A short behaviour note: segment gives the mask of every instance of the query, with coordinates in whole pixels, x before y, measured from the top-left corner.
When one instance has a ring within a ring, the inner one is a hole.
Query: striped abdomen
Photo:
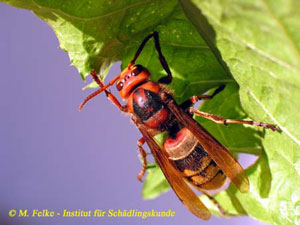
[[[217,189],[223,185],[226,178],[222,171],[204,150],[195,137],[187,128],[182,128],[176,135],[176,139],[169,138],[164,142],[164,147],[168,154],[170,159],[174,162],[174,164],[178,170],[182,173],[185,178],[194,185],[202,189]]]

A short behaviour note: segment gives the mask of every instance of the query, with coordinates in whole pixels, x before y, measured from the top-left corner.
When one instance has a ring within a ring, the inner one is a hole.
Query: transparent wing
[[[198,139],[199,143],[225,174],[240,191],[244,193],[249,191],[249,182],[248,178],[243,169],[239,163],[224,146],[223,146],[210,134],[200,125],[191,117],[186,113],[178,106],[174,100],[170,100],[168,103],[168,107],[175,116],[182,124],[184,126],[190,130],[195,136]]]
[[[136,124],[139,129],[144,137],[153,155],[170,185],[178,197],[188,210],[192,212],[196,216],[202,219],[206,220],[210,218],[211,214],[206,207],[200,200],[194,192],[188,185],[183,178],[176,170],[172,165],[167,157],[159,146],[148,132],[147,128],[142,125]]]

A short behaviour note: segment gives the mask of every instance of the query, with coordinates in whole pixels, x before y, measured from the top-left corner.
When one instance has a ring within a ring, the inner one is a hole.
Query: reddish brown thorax
[[[143,66],[139,65],[135,65],[129,64],[127,68],[122,71],[117,82],[116,86],[122,99],[126,101],[127,103],[128,112],[133,114],[140,118],[141,122],[145,124],[147,127],[160,130],[165,122],[169,119],[169,111],[164,106],[159,97],[160,87],[158,83],[153,82],[149,80],[151,74]]]

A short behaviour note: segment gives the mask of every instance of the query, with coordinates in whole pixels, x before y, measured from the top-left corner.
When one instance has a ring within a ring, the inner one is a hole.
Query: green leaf
[[[230,150],[233,153],[246,153],[255,155],[259,155],[262,149],[260,137],[262,134],[257,127],[235,124],[230,124],[226,126],[222,125],[201,117],[196,117],[197,121],[203,126],[211,133],[214,134],[214,137]],[[227,85],[223,91],[218,94],[211,100],[204,101],[201,105],[199,110],[206,112],[215,114],[221,116],[225,118],[238,119],[249,119],[241,107],[238,93],[239,89],[237,84],[233,83]]]
[[[60,47],[69,53],[72,64],[76,66],[84,79],[92,68],[105,72],[114,61],[122,60],[124,68],[130,60],[131,61],[142,40],[152,31],[159,31],[160,39],[163,53],[168,62],[174,77],[174,81],[170,86],[179,103],[193,95],[199,95],[212,88],[225,83],[235,83],[228,72],[223,67],[208,46],[185,16],[180,6],[176,0],[170,1],[128,1],[104,1],[94,0],[84,1],[80,0],[71,2],[55,0],[49,1],[40,0],[32,1],[11,0],[11,1],[4,0],[4,2],[17,7],[30,9],[39,17],[48,23],[56,33],[60,43]],[[150,41],[136,62],[145,65],[155,81],[165,74],[159,62],[153,41]],[[165,190],[159,186],[167,187],[166,182],[159,169],[157,173],[154,168],[152,175],[147,176],[143,192],[144,198],[151,198]],[[98,86],[92,83],[85,88],[94,88]],[[157,188],[153,187],[158,183]]]
[[[261,129],[239,125],[224,126],[215,124],[202,118],[195,118],[235,155],[241,152],[260,156],[259,160],[247,170],[251,184],[250,193],[242,194],[231,185],[228,190],[220,192],[216,197],[220,204],[232,215],[247,215],[269,223],[280,224],[300,224],[300,193],[299,189],[300,153],[300,131],[298,127],[300,116],[296,109],[300,107],[300,79],[299,72],[300,52],[300,27],[299,1],[293,0],[280,1],[262,0],[189,0],[181,1],[181,5],[175,0],[166,1],[152,0],[126,0],[122,1],[110,0],[76,0],[72,1],[54,0],[0,0],[13,6],[31,10],[40,18],[45,21],[52,27],[58,38],[62,49],[68,52],[71,62],[79,71],[84,80],[92,68],[97,70],[104,79],[111,65],[117,61],[122,61],[123,69],[133,57],[142,40],[153,31],[159,32],[163,53],[175,78],[170,86],[179,104],[192,95],[200,95],[222,84],[227,84],[225,89],[212,100],[201,104],[201,110],[220,115],[227,118],[242,119],[250,118],[279,125],[283,132],[281,134]],[[149,168],[142,194],[146,198],[153,198],[166,191],[169,187],[158,167]],[[148,68],[154,81],[166,74],[160,65],[152,39],[136,62]],[[207,206],[218,216],[218,210],[207,198],[201,197]],[[98,87],[91,82],[86,88]]]
[[[230,75],[225,71],[204,41],[197,33],[195,29],[182,12],[181,6],[177,5],[167,19],[163,21],[155,28],[159,33],[163,53],[169,65],[173,75],[173,81],[169,86],[178,102],[182,102],[192,95],[198,95],[208,90],[221,84],[234,82]],[[158,56],[153,43],[147,45],[136,62],[141,64],[147,68],[151,73],[152,79],[156,81],[161,77],[166,75],[158,59]],[[122,56],[123,68],[130,62],[141,42],[146,35],[144,35],[136,41],[131,43],[123,54]]]
[[[77,67],[83,79],[88,75],[91,69],[95,69],[104,77],[112,64],[120,60],[126,64],[130,61],[141,42],[149,33],[155,30],[159,31],[164,54],[170,64],[175,77],[174,87],[178,93],[178,100],[186,98],[190,93],[182,90],[187,84],[194,93],[201,93],[224,82],[232,82],[232,78],[221,67],[209,48],[185,16],[176,0],[167,1],[147,0],[140,1],[136,0],[117,1],[79,0],[72,1],[50,0],[26,0],[2,0],[13,6],[30,9],[39,17],[45,21],[52,27],[58,38],[62,49],[68,52],[72,64]],[[152,43],[146,47],[138,61],[149,68],[155,79],[163,75],[162,69]],[[205,83],[199,91],[199,82]]]
[[[169,190],[170,188],[169,184],[165,178],[161,170],[157,164],[153,164],[153,167],[148,168],[147,171],[147,176],[143,186],[142,193],[143,198],[147,199],[151,199],[155,198],[161,194]]]
[[[261,168],[269,166],[272,177],[269,192],[261,193],[266,181],[260,180],[260,176],[265,176],[264,172],[259,173],[259,169],[253,168],[248,171],[251,183],[251,191],[247,194],[234,193],[238,199],[248,215],[269,223],[278,224],[300,224],[300,193],[299,189],[300,181],[300,131],[298,127],[300,119],[298,111],[300,104],[300,20],[299,6],[300,2],[295,0],[281,1],[262,0],[228,1],[189,0],[180,2],[187,16],[215,53],[219,60],[225,62],[233,76],[240,86],[240,95],[242,106],[251,118],[258,120],[277,124],[282,130],[282,134],[266,131],[262,144],[266,152],[265,161],[261,162]],[[225,200],[220,199],[220,204],[226,204]]]
[[[92,68],[101,71],[102,75],[111,65],[111,64],[121,59],[120,55],[124,52],[126,48],[137,36],[143,38],[140,34],[147,32],[158,25],[160,21],[166,19],[174,9],[177,1],[166,1],[160,4],[159,1],[152,1],[148,0],[140,1],[133,0],[121,1],[116,1],[76,0],[72,1],[56,0],[4,0],[4,2],[17,7],[33,10],[35,14],[50,25],[55,32],[59,40],[61,48],[69,53],[72,64],[77,67],[83,79],[87,76]]]

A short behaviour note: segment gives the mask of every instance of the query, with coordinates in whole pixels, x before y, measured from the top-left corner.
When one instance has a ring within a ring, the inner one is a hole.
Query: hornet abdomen
[[[168,154],[170,160],[172,160],[176,169],[180,171],[187,180],[197,187],[201,189],[217,189],[223,185],[226,178],[222,171],[210,157],[207,153],[199,143],[194,135],[186,128],[183,128],[177,132],[175,139],[171,137],[167,138],[164,143],[164,148]]]

